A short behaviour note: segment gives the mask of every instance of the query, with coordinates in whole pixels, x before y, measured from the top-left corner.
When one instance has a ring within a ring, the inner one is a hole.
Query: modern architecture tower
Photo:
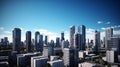
[[[100,46],[100,32],[96,31],[95,30],[95,34],[94,45],[95,43],[94,48],[95,52],[99,52]]]
[[[45,36],[45,43],[47,46],[48,40],[48,36]]]
[[[31,52],[31,31],[27,31],[26,34],[26,50],[27,52]]]
[[[73,47],[74,43],[74,36],[75,30],[75,26],[70,26],[70,47]]]
[[[61,41],[65,40],[64,36],[64,32],[61,32]]]
[[[75,33],[74,36],[74,48],[80,50],[82,49],[81,46],[82,48],[81,43],[81,34],[79,33]]]
[[[21,32],[20,28],[14,28],[13,32],[12,30],[13,34],[13,49],[14,51],[18,51],[18,53],[20,53],[20,49],[21,41]]]
[[[113,28],[106,28],[105,31],[105,48],[108,49],[108,46],[107,41],[111,39],[112,36],[113,38]]]
[[[78,26],[78,32],[82,35],[81,38],[82,39],[81,41],[82,45],[81,43],[82,48],[81,46],[82,50],[85,50],[86,38],[86,27],[83,25],[80,26]]]
[[[40,34],[37,30],[37,32],[35,32],[35,47],[36,51],[40,51]]]

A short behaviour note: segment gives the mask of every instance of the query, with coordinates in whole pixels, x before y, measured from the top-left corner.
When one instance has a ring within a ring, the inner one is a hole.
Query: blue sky
[[[103,28],[114,26],[112,27],[120,28],[120,2],[117,0],[0,0],[0,38],[3,38],[4,36],[8,36],[10,40],[12,35],[11,36],[12,30],[13,28],[18,27],[22,29],[22,36],[23,34],[22,40],[26,39],[25,38],[25,32],[28,30],[32,31],[32,36],[34,39],[34,32],[38,30],[40,33],[51,36],[48,36],[54,39],[57,36],[59,36],[61,31],[65,31],[66,37],[69,38],[67,35],[68,35],[69,31],[69,26],[74,25],[77,27],[79,25],[84,25],[87,27],[87,31],[92,31],[96,29],[102,32],[104,31]],[[51,35],[49,34],[53,34]]]

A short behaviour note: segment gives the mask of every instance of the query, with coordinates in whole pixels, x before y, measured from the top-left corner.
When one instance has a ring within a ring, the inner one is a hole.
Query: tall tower
[[[43,35],[40,35],[40,50],[42,53],[43,49]]]
[[[45,43],[47,46],[48,40],[48,36],[45,36]]]
[[[106,28],[105,31],[105,48],[108,49],[108,46],[107,41],[111,39],[112,36],[113,38],[113,28]]]
[[[82,49],[81,46],[82,48],[81,43],[81,34],[79,33],[75,33],[74,36],[74,48],[80,50]]]
[[[70,47],[73,47],[74,43],[74,36],[75,30],[75,26],[70,26]]]
[[[13,32],[12,30],[13,34],[13,49],[14,51],[18,51],[18,53],[20,53],[20,49],[21,39],[21,32],[20,28],[14,28]]]
[[[78,27],[78,32],[82,35],[81,38],[82,39],[81,41],[82,45],[81,43],[82,50],[85,50],[86,38],[86,27],[83,25],[79,26]]]
[[[31,31],[27,31],[26,34],[26,50],[27,52],[31,52]]]
[[[58,36],[56,39],[56,47],[60,47],[60,38]]]
[[[96,31],[95,32],[95,37],[94,41],[95,47],[94,46],[95,52],[98,52],[100,48],[99,49],[100,45],[100,32]]]
[[[37,30],[37,32],[35,32],[35,45],[36,51],[40,51],[40,34]]]
[[[65,40],[64,37],[64,32],[61,32],[61,41]]]

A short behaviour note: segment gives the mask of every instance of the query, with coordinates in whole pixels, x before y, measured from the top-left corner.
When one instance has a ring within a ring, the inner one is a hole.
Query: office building
[[[74,36],[75,30],[75,26],[70,26],[70,47],[73,48],[74,48],[73,44],[74,46]]]
[[[100,46],[100,32],[96,31],[95,32],[94,44],[94,50],[95,52],[99,52]]]
[[[53,55],[53,48],[50,46],[44,46],[43,49],[43,56],[48,56]]]
[[[33,56],[35,57],[31,57],[31,67],[46,67],[48,59],[48,57],[40,56]]]
[[[110,40],[107,40],[107,44],[109,44],[107,46],[108,50],[115,50],[119,52],[120,55],[120,38],[116,37],[111,37]]]
[[[44,40],[46,46],[48,43],[48,36],[45,36],[45,42]]]
[[[79,26],[78,27],[78,32],[82,35],[81,40],[82,38],[81,42],[82,44],[81,43],[82,49],[83,50],[85,50],[86,45],[85,47],[86,41],[86,27],[83,25]]]
[[[118,52],[115,50],[107,50],[106,53],[106,61],[109,63],[113,63],[118,62]]]
[[[105,48],[108,49],[110,49],[106,46],[108,46],[107,41],[108,40],[112,39],[110,38],[113,37],[113,28],[106,28],[105,31]]]
[[[43,35],[40,35],[40,52],[44,51],[43,50]]]
[[[74,49],[64,48],[63,51],[64,55],[63,53],[64,66],[67,67],[78,67],[78,50]]]
[[[26,50],[27,52],[31,52],[31,31],[27,31],[26,34]]]
[[[55,47],[61,47],[60,44],[60,38],[58,36],[56,39],[56,43]]]
[[[64,36],[64,32],[62,30],[61,35],[61,41],[65,40]]]
[[[74,36],[74,48],[80,50],[82,50],[81,39],[81,34],[79,33],[75,33]]]
[[[35,32],[35,47],[36,51],[40,51],[40,34],[37,30],[37,32]]]
[[[14,28],[13,32],[12,30],[13,34],[13,49],[14,51],[18,51],[18,53],[20,53],[20,49],[21,41],[21,32],[20,28]]]

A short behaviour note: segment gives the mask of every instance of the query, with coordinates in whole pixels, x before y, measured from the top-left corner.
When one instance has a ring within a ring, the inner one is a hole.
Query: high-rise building
[[[118,62],[118,55],[117,51],[111,50],[107,50],[106,53],[106,61],[112,63]]]
[[[75,30],[75,26],[70,26],[70,47],[74,48],[73,47],[74,43],[74,36]]]
[[[42,53],[43,49],[43,35],[40,35],[40,50]]]
[[[58,36],[56,39],[56,46],[54,47],[60,47],[60,38]]]
[[[79,33],[75,33],[74,36],[74,48],[79,49],[77,50],[82,50],[81,41],[81,34]]]
[[[78,31],[82,36],[81,40],[82,39],[81,41],[82,45],[81,43],[82,49],[83,50],[85,50],[86,38],[86,27],[83,25],[79,26],[78,27]]]
[[[20,53],[20,49],[21,41],[21,32],[20,28],[14,28],[13,32],[12,30],[13,34],[13,49],[14,51],[18,51],[18,53]]]
[[[61,32],[61,41],[65,40],[64,36],[64,32]]]
[[[37,30],[37,32],[35,32],[35,47],[36,51],[40,51],[40,34]]]
[[[63,53],[64,66],[67,67],[79,67],[77,66],[78,64],[78,51],[75,49],[64,48],[63,51],[64,55]]]
[[[107,41],[107,45],[108,43],[107,47],[108,49],[106,50],[115,50],[119,52],[120,55],[120,38],[116,37],[111,37],[110,40]]]
[[[26,34],[26,50],[27,52],[31,52],[31,31],[27,31]]]
[[[47,46],[48,42],[48,36],[45,36],[45,43]]]
[[[48,59],[48,57],[40,56],[33,56],[35,57],[31,57],[31,67],[46,67]]]
[[[107,40],[110,40],[111,37],[113,37],[113,28],[106,28],[105,31],[105,48],[108,49],[108,48],[107,45],[108,47]]]
[[[94,44],[94,48],[95,52],[98,52],[100,48],[100,32],[96,31],[95,30],[95,35]]]

